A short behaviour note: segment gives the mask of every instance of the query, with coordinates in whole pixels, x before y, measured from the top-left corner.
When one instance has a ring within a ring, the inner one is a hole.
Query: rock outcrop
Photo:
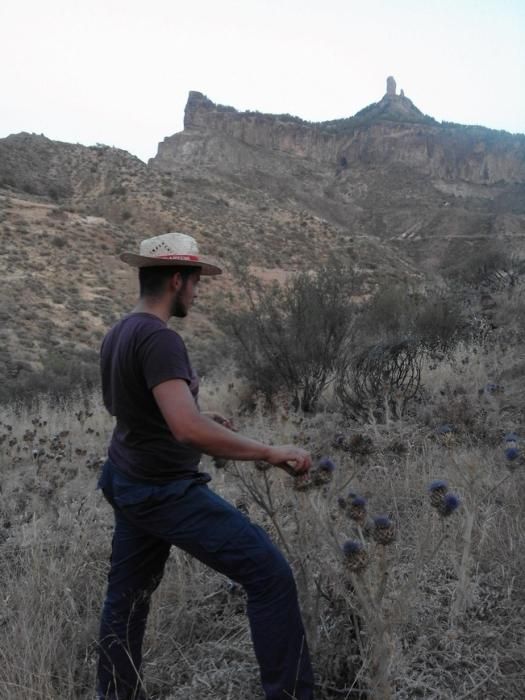
[[[318,123],[310,123],[288,115],[270,115],[251,112],[239,112],[233,108],[215,104],[201,93],[191,91],[185,111],[184,131],[169,137],[159,144],[157,156],[149,162],[155,167],[168,171],[189,166],[210,166],[223,171],[241,171],[266,170],[269,155],[279,154],[337,168],[342,161],[348,168],[371,167],[386,167],[402,164],[415,168],[421,175],[448,181],[460,180],[475,184],[525,183],[525,137],[482,128],[440,123],[425,115],[403,94],[397,95],[394,78],[388,78],[385,97],[349,118]]]
[[[387,79],[387,89],[386,94],[391,97],[396,95],[396,82],[393,76],[389,76]]]

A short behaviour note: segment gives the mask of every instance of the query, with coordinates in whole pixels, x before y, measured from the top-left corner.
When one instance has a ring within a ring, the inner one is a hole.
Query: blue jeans
[[[160,583],[171,546],[175,545],[244,587],[247,594],[247,609],[255,653],[260,667],[262,685],[267,700],[312,700],[313,676],[292,572],[285,559],[261,528],[254,524],[233,506],[209,489],[206,483],[210,478],[203,474],[192,480],[172,481],[162,486],[128,479],[107,460],[98,484],[114,509],[115,521],[108,585],[101,618],[97,695],[100,700],[141,700],[146,697],[141,677],[141,650],[151,595]]]

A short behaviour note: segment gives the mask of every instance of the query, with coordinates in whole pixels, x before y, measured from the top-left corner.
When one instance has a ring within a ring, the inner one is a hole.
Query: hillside
[[[81,372],[96,372],[96,354],[103,331],[134,302],[135,276],[116,257],[123,249],[135,250],[141,238],[172,229],[194,234],[203,250],[221,258],[229,269],[235,256],[248,261],[260,276],[283,278],[289,271],[312,267],[332,251],[361,271],[368,287],[399,277],[434,275],[446,256],[465,256],[488,237],[515,251],[522,248],[525,231],[525,137],[473,127],[438,123],[423,113],[389,81],[385,97],[352,117],[315,124],[290,116],[241,112],[215,104],[199,93],[190,92],[183,131],[160,142],[157,156],[147,164],[121,150],[104,146],[89,147],[51,141],[43,136],[21,133],[0,140],[0,235],[2,243],[1,378],[5,383],[35,384],[39,371],[74,378]],[[224,299],[233,282],[230,275],[206,285],[189,327],[200,331],[192,336],[204,372],[213,367],[213,356],[201,351],[213,333],[213,312],[218,300]]]

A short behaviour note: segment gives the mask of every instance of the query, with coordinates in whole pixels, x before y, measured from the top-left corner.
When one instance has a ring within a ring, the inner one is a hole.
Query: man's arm
[[[269,446],[231,431],[199,412],[188,386],[184,380],[175,379],[161,383],[153,388],[153,395],[167,424],[177,441],[188,444],[210,455],[236,460],[264,460],[276,466],[281,466],[288,462],[292,463],[296,472],[301,473],[311,468],[311,457],[306,451],[294,446]]]

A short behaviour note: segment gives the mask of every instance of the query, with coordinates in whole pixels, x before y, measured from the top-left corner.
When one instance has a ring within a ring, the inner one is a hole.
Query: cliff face
[[[159,146],[157,156],[149,162],[165,171],[185,166],[211,166],[222,170],[234,168],[240,170],[253,168],[257,158],[243,146],[277,155],[281,154],[311,161],[320,166],[331,168],[387,167],[406,164],[424,175],[443,180],[462,180],[474,184],[525,183],[525,136],[493,131],[479,127],[465,127],[458,125],[443,125],[424,115],[404,95],[386,94],[380,102],[370,106],[351,118],[313,124],[285,115],[268,115],[239,111],[215,104],[199,92],[191,92],[186,107],[183,132],[166,138]],[[265,157],[260,157],[259,167],[264,170]]]

